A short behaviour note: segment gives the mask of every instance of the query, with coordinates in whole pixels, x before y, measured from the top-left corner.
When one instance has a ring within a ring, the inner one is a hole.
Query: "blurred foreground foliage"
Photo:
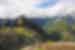
[[[33,35],[34,31],[27,29],[27,28],[23,28],[23,27],[14,27],[14,28],[10,28],[10,27],[4,27],[0,29],[0,41],[2,41],[2,42],[0,42],[0,50],[5,50],[6,47],[6,50],[15,50],[15,49],[13,49],[14,47],[20,48],[27,45],[33,44],[34,43],[32,36]],[[7,48],[9,48],[9,47],[12,49],[7,49]],[[10,45],[13,47],[10,47]],[[14,38],[15,40],[13,40]],[[6,43],[5,45],[4,43]],[[5,48],[3,48],[5,46]],[[10,39],[10,42],[9,39]],[[9,37],[7,38],[7,37]],[[35,39],[35,38],[34,39]],[[2,40],[1,39],[2,39]],[[8,41],[8,42],[7,42]],[[9,43],[10,43],[10,44]],[[9,45],[9,46],[8,45]],[[8,47],[7,46],[8,46]],[[2,49],[1,48],[2,48]]]

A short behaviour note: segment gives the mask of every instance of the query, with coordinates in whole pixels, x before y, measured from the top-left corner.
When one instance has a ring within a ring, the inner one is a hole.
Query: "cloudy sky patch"
[[[10,18],[14,18],[18,17],[18,16],[23,14],[30,18],[34,17],[38,17],[43,16],[41,17],[47,16],[51,17],[52,16],[63,16],[68,14],[73,15],[75,14],[75,0],[0,0],[0,18],[8,18],[6,17]]]

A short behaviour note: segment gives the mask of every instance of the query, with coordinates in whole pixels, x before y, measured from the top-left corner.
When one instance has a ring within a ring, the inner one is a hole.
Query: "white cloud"
[[[53,6],[48,8],[49,9],[42,9],[38,8],[36,9],[32,8],[32,0],[0,0],[2,3],[1,5],[0,3],[0,16],[1,16],[3,17],[0,17],[1,18],[6,18],[4,17],[3,16],[8,16],[10,18],[14,18],[22,14],[24,14],[28,16],[28,17],[32,17],[33,15],[33,17],[38,16],[44,16],[42,17],[47,16],[56,16],[69,14],[73,15],[75,12],[75,0],[59,0],[59,2],[55,3],[57,4]],[[7,3],[7,1],[8,1],[8,2]],[[4,6],[3,7],[3,5],[4,5]]]
[[[43,10],[39,9],[34,10],[35,14],[36,13],[38,12],[39,13],[34,16],[38,16],[38,14],[41,14],[42,17],[43,15],[50,16],[63,16],[69,14],[73,15],[73,12],[75,12],[75,3],[74,5],[75,1],[73,0],[59,0],[59,2],[57,2],[57,4],[52,7],[50,7],[47,9],[41,9]],[[33,15],[34,15],[34,14],[33,13]]]
[[[30,0],[9,0],[8,6],[9,10],[8,8],[9,17],[10,15],[13,19],[13,16],[17,16],[23,14],[30,14],[30,11],[32,7],[31,6],[32,1]],[[12,5],[12,6],[11,7],[11,5]]]

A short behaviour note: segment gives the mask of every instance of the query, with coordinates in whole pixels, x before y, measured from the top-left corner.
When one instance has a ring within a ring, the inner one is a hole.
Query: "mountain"
[[[46,18],[34,18],[36,19],[32,19],[32,22],[38,25],[38,26],[42,26],[41,27],[45,25],[48,21],[48,19]]]
[[[68,24],[66,25],[71,25],[71,27],[74,23],[75,25],[75,17],[70,15],[69,15],[59,18]]]

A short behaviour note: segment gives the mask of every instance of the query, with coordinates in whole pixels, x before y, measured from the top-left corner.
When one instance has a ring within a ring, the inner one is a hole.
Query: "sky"
[[[68,15],[72,15],[75,16],[75,0],[0,0],[0,18],[12,18],[10,19],[16,18],[20,15],[24,15],[28,17],[26,18],[36,18],[42,16],[40,17],[45,17],[49,16],[47,17],[60,16],[64,16],[70,14]]]
[[[50,6],[50,7],[56,4],[57,1],[58,3],[58,0],[38,0],[40,1],[36,0],[33,0],[33,5],[32,3],[33,6],[31,7],[38,8],[44,8],[42,9],[47,8]]]

